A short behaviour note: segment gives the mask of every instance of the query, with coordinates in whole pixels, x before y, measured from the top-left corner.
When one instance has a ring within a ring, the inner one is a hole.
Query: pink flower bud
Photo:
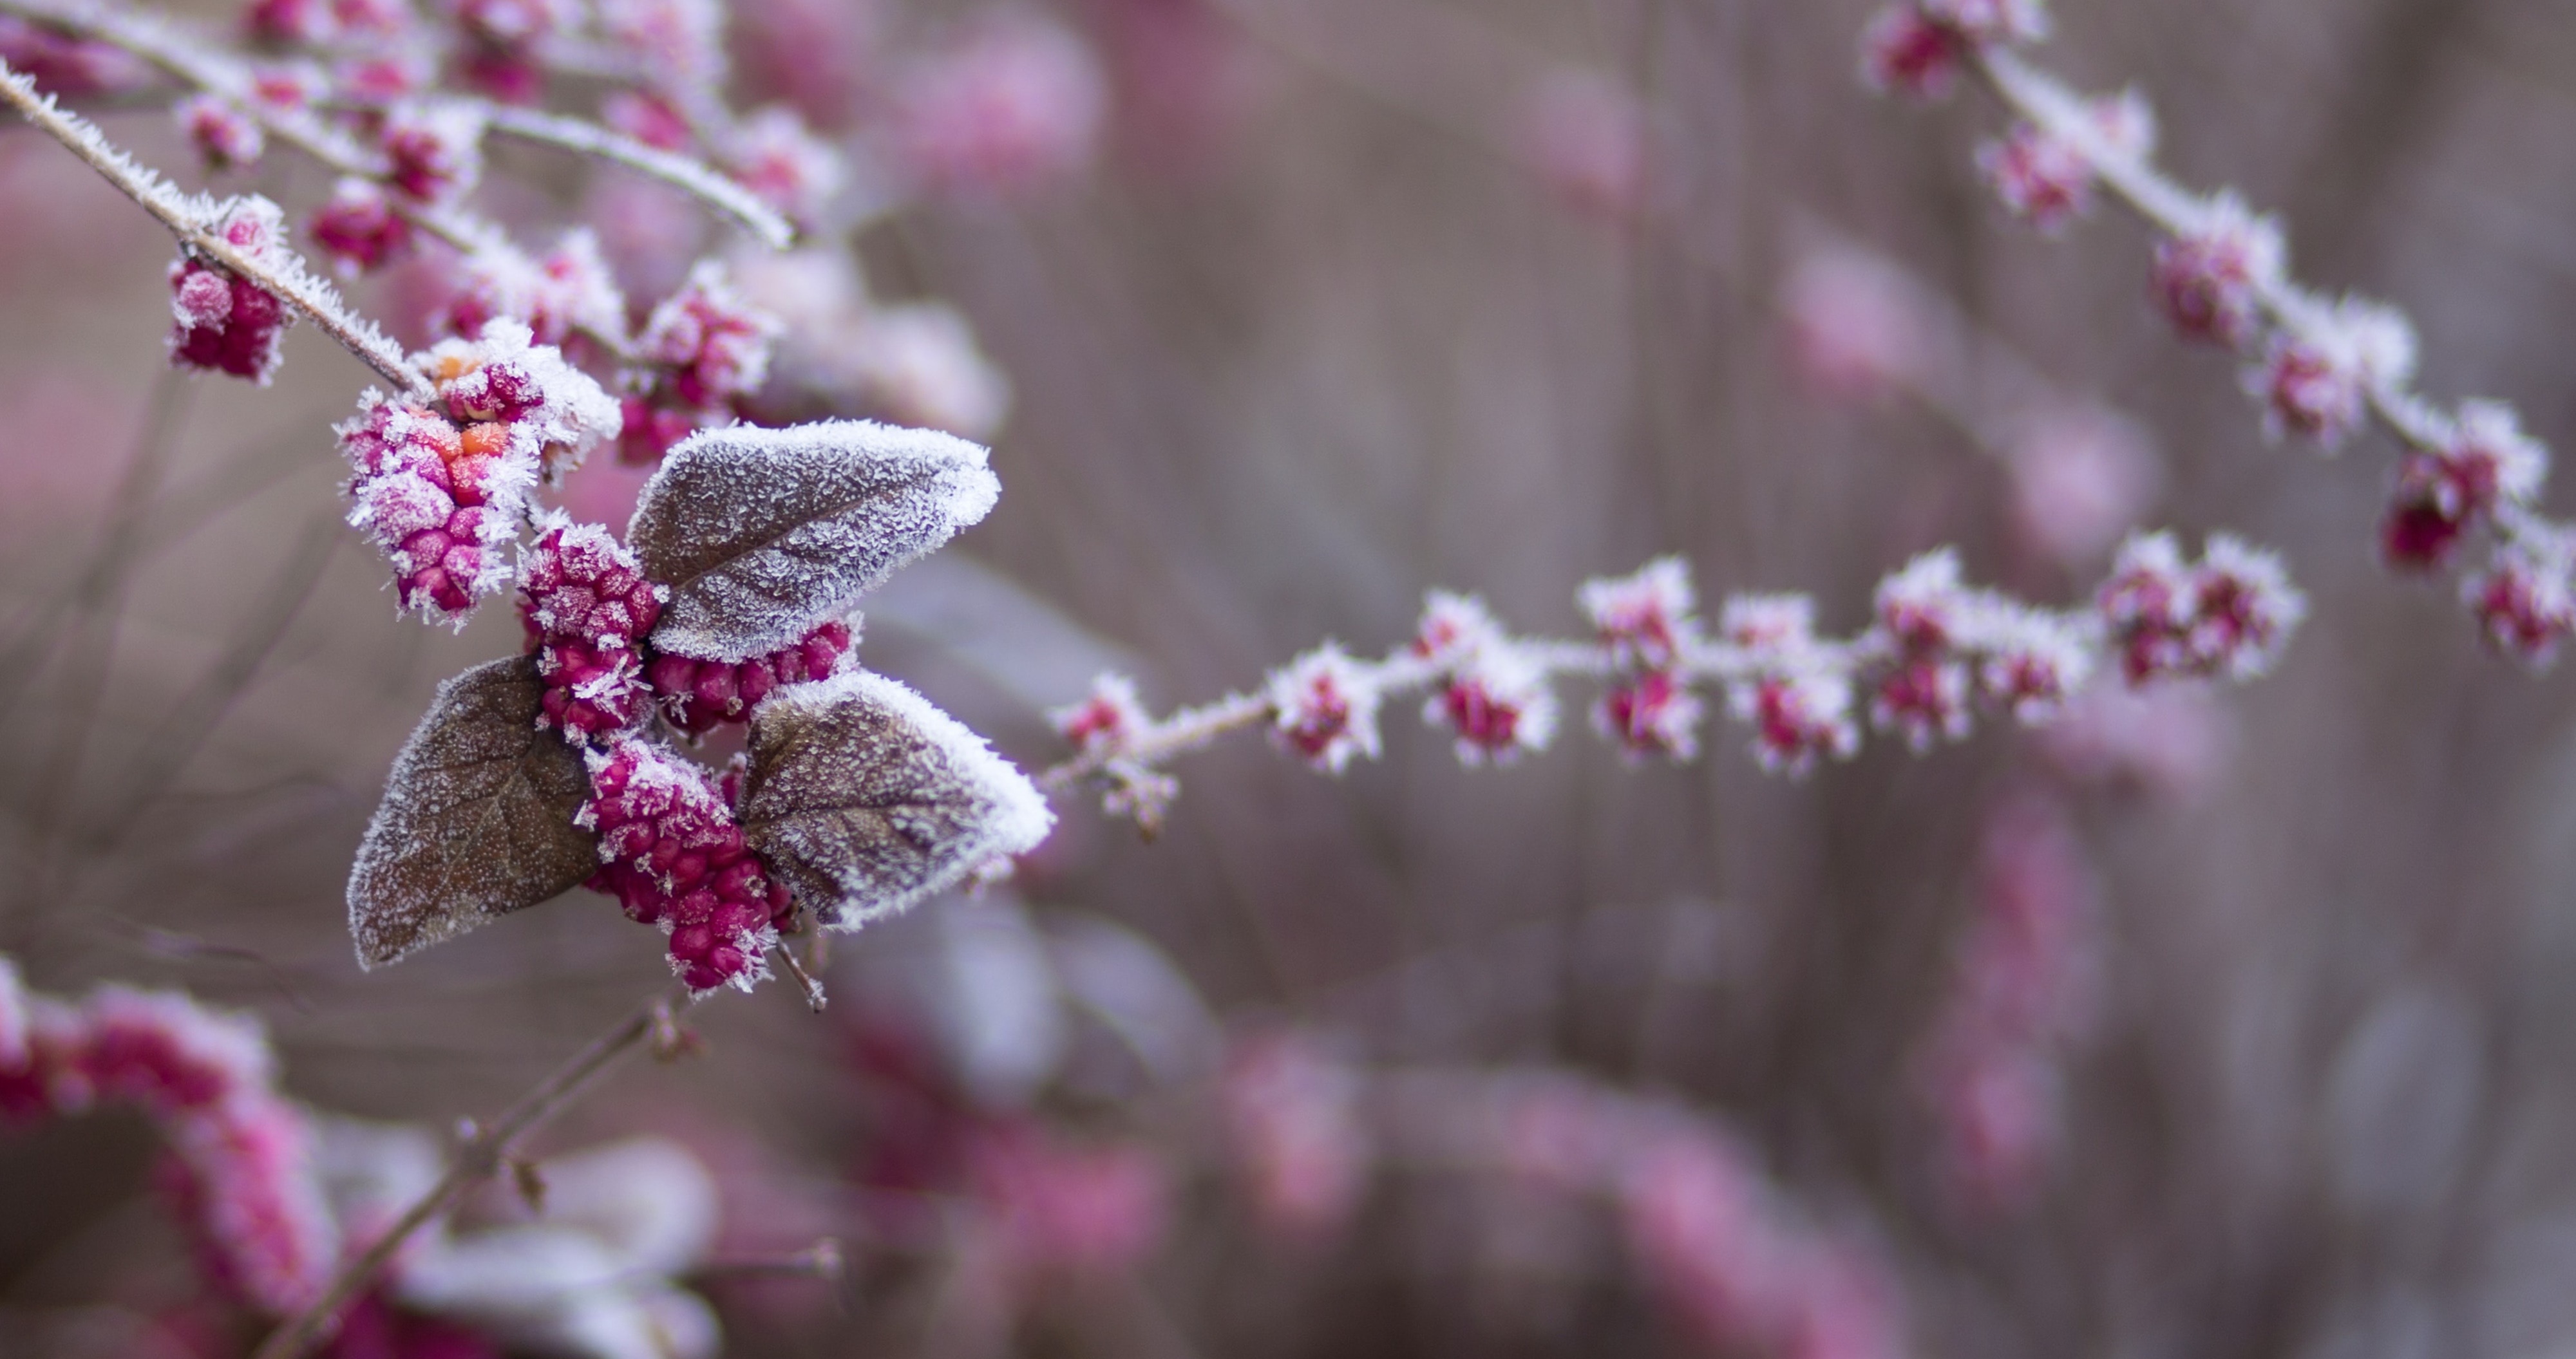
[[[2292,308],[2298,327],[2274,336],[2262,361],[2244,375],[2246,391],[2266,402],[2266,431],[2276,437],[2285,432],[2314,437],[2331,450],[2364,421],[2372,394],[2410,377],[2415,357],[2415,334],[2401,313],[2354,298],[2331,307],[2302,301]]]
[[[1954,84],[1970,48],[1968,38],[1955,27],[1934,22],[1911,0],[1900,0],[1876,14],[1862,34],[1861,74],[1870,89],[1929,101],[1945,96]]]
[[[636,345],[638,356],[666,367],[669,392],[683,406],[699,409],[717,408],[755,392],[766,378],[771,351],[784,326],[776,317],[751,305],[731,284],[721,264],[711,260],[698,263],[684,286],[656,307]]]
[[[452,202],[471,190],[481,174],[483,119],[470,104],[462,101],[427,101],[399,105],[387,113],[380,139],[391,166],[388,177],[397,189],[419,202],[437,204]]]
[[[1283,748],[1325,771],[1339,775],[1354,755],[1376,758],[1381,747],[1375,719],[1381,696],[1374,679],[1336,644],[1329,642],[1271,675],[1266,694],[1274,712],[1272,738]]]
[[[2549,664],[2560,642],[2576,631],[2576,545],[2562,532],[2523,534],[2497,548],[2487,568],[2464,583],[2465,597],[2494,647],[2536,668]]]
[[[308,234],[343,273],[369,273],[409,252],[412,242],[411,224],[395,210],[391,197],[375,181],[346,177],[338,181],[330,198],[317,209],[307,225]]]
[[[603,866],[587,885],[617,897],[629,917],[669,931],[672,969],[692,990],[701,993],[728,985],[747,991],[769,974],[765,955],[777,942],[776,924],[788,906],[784,893],[771,884],[746,845],[720,790],[698,765],[653,742],[629,739],[587,753],[593,792],[575,820],[600,832]]]
[[[1047,718],[1060,735],[1084,753],[1116,754],[1152,723],[1142,704],[1133,680],[1123,675],[1104,674],[1094,678],[1091,691],[1082,701],[1048,711]]]
[[[1662,670],[1676,663],[1685,645],[1696,639],[1695,598],[1685,564],[1677,557],[1667,557],[1651,562],[1629,577],[1587,581],[1578,590],[1578,601],[1603,643],[1610,648],[1614,664]]]
[[[1552,737],[1557,719],[1556,701],[1543,669],[1525,650],[1497,640],[1469,651],[1454,662],[1445,683],[1423,708],[1425,721],[1452,730],[1458,759],[1471,767],[1491,761],[1498,765],[1509,764],[1523,753],[1544,749]]]
[[[1665,670],[1648,670],[1609,688],[1593,710],[1595,728],[1620,744],[1623,754],[1635,759],[1659,756],[1679,762],[1694,758],[1698,750],[1696,729],[1704,713],[1700,699]]]
[[[736,180],[777,210],[800,223],[815,223],[842,186],[846,172],[838,151],[812,133],[792,110],[774,105],[751,112],[736,124],[730,143],[724,149],[724,161]]]
[[[264,149],[264,133],[258,123],[240,108],[216,96],[201,93],[181,101],[173,110],[180,127],[211,169],[218,171],[247,168],[258,161]]]
[[[2287,248],[2278,224],[2269,217],[2256,217],[2232,194],[2210,199],[2200,207],[2201,221],[2192,230],[2157,245],[2150,277],[2152,295],[2182,338],[2242,349],[2254,339],[2261,319],[2261,297],[2285,284]]]
[[[1758,763],[1767,771],[1801,777],[1811,771],[1821,756],[1847,760],[1858,749],[1859,731],[1853,716],[1853,685],[1844,674],[1816,665],[1803,665],[1783,673],[1729,686],[1729,706],[1735,717],[1754,726],[1752,748]]]
[[[2472,402],[2465,405],[2437,450],[2410,449],[2402,456],[2395,489],[2382,532],[2383,551],[2392,564],[2423,570],[2446,562],[2467,528],[2492,514],[2501,502],[2527,506],[2538,493],[2548,471],[2547,449],[2521,431],[2515,411],[2498,403]]]

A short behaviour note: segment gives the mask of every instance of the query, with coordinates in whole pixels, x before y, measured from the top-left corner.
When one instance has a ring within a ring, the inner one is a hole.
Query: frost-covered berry
[[[2262,296],[2283,284],[2286,276],[2286,243],[2276,220],[2254,214],[2234,194],[2222,194],[2198,206],[2199,221],[2189,230],[2156,246],[2150,275],[2151,295],[2182,338],[2242,349],[2252,342],[2260,322]]]
[[[1415,657],[1437,664],[1452,664],[1482,648],[1505,640],[1505,631],[1481,599],[1445,591],[1432,591],[1427,597],[1423,614],[1409,648]]]
[[[1946,547],[1917,556],[1901,570],[1883,579],[1875,591],[1874,606],[1880,624],[1899,647],[1910,653],[1943,651],[1963,644],[1977,626],[1984,601],[1964,584],[1955,550]]]
[[[784,326],[776,317],[752,305],[731,283],[721,263],[709,259],[696,265],[685,285],[657,305],[637,343],[637,356],[664,367],[666,392],[682,406],[702,410],[720,407],[756,391],[765,380],[772,349]]]
[[[735,179],[781,213],[803,224],[815,221],[841,188],[846,173],[838,151],[813,133],[793,110],[773,104],[746,115],[736,126],[725,149],[725,164]]]
[[[2123,544],[2096,599],[2097,611],[2109,628],[2126,677],[2132,684],[2189,669],[2189,654],[2185,638],[2194,599],[2191,573],[2174,538],[2168,532],[2134,536]]]
[[[724,723],[747,721],[753,709],[778,687],[826,678],[841,671],[854,639],[848,624],[835,620],[818,626],[799,642],[767,654],[730,662],[704,660],[666,652],[654,656],[646,668],[645,677],[670,724],[690,734],[703,734]]]
[[[603,525],[574,525],[557,520],[523,553],[519,565],[522,615],[545,687],[539,721],[577,742],[627,728],[643,718],[650,695],[643,678],[643,642],[657,620],[668,590],[647,579],[635,558]]]
[[[431,326],[440,334],[462,338],[478,337],[491,321],[505,318],[525,324],[534,344],[560,347],[588,335],[621,344],[626,328],[626,304],[595,234],[584,227],[566,232],[543,258],[532,258],[506,242],[489,242],[470,252],[451,273],[449,292],[432,315]]]
[[[1685,563],[1677,556],[1657,559],[1628,577],[1587,581],[1578,590],[1578,602],[1617,665],[1661,669],[1675,664],[1686,644],[1696,638],[1695,596]]]
[[[2268,669],[2305,613],[2305,598],[2292,586],[2278,557],[2225,534],[2211,536],[2200,565],[2186,565],[2169,534],[2135,537],[2122,547],[2096,605],[2131,683],[2169,675],[2222,676],[2242,680]]]
[[[1558,707],[1543,667],[1523,648],[1506,643],[1493,643],[1473,649],[1455,662],[1437,692],[1425,703],[1425,722],[1453,731],[1457,756],[1466,765],[1512,763],[1520,754],[1544,749],[1554,734]]]
[[[1061,737],[1085,754],[1114,754],[1124,749],[1152,724],[1131,677],[1107,672],[1095,678],[1090,692],[1079,702],[1048,711],[1047,717]]]
[[[173,110],[180,127],[210,169],[219,171],[246,168],[258,162],[264,150],[265,136],[260,124],[240,107],[218,96],[203,93],[181,101]]]
[[[2362,423],[2375,390],[2404,381],[2412,372],[2417,343],[2410,323],[2393,309],[2354,298],[2332,307],[2301,305],[2296,333],[2275,334],[2261,362],[2245,374],[2246,390],[2265,402],[2268,434],[2294,433],[2315,438],[2331,450]]]
[[[1381,750],[1376,718],[1381,696],[1376,681],[1336,644],[1329,642],[1271,675],[1266,692],[1273,714],[1272,738],[1283,748],[1324,771],[1340,774],[1354,755],[1375,758]]]
[[[1861,66],[1863,81],[1874,90],[1928,100],[1945,96],[1955,83],[1970,48],[1965,36],[1953,28],[1928,19],[1914,3],[1896,3],[1878,13],[1863,32]]]
[[[2057,615],[2020,606],[1992,611],[1986,621],[1980,677],[1986,695],[2027,725],[2054,717],[2089,678],[2094,664],[2094,650],[2074,625]]]
[[[1752,749],[1761,768],[1798,777],[1810,771],[1820,757],[1849,758],[1858,749],[1859,731],[1853,716],[1853,685],[1841,672],[1816,665],[1803,665],[1789,671],[1730,686],[1728,696],[1732,715],[1754,727]]]
[[[577,464],[591,448],[616,435],[624,417],[621,405],[586,374],[569,364],[557,348],[535,344],[527,324],[507,318],[486,322],[475,340],[445,340],[428,352],[424,366],[451,414],[462,420],[502,425],[514,446],[525,445],[539,449],[546,470],[557,473]]]
[[[1964,661],[1940,651],[1908,654],[1879,677],[1871,697],[1870,714],[1874,727],[1900,733],[1917,754],[1930,750],[1936,738],[1963,739],[1970,729],[1969,701],[1971,694],[1969,667]]]
[[[587,755],[593,794],[576,815],[576,821],[599,832],[602,868],[587,885],[618,897],[629,918],[666,929],[673,969],[692,990],[703,993],[729,984],[745,991],[769,974],[765,954],[777,941],[776,923],[785,919],[790,906],[785,888],[771,883],[744,838],[717,786],[698,765],[657,744],[630,739]]]
[[[266,385],[282,359],[282,339],[292,315],[277,296],[209,261],[191,256],[175,261],[170,272],[174,329],[169,345],[174,365],[222,372]],[[217,229],[225,241],[250,259],[263,260],[275,251],[282,237],[282,217],[274,204],[257,197],[236,201]]]
[[[1703,702],[1667,670],[1648,670],[1611,686],[1593,708],[1595,728],[1618,743],[1626,756],[1641,759],[1654,755],[1684,762],[1697,756],[1697,728],[1703,715]]]
[[[400,608],[437,620],[461,620],[478,599],[498,591],[511,579],[506,546],[515,539],[538,474],[534,445],[497,424],[480,423],[461,431],[439,412],[371,392],[359,416],[337,427],[342,452],[351,464],[349,523],[368,535],[394,564]]]
[[[2538,493],[2547,473],[2547,449],[2522,431],[2515,411],[2497,402],[2466,403],[2438,449],[2409,449],[2401,460],[2395,492],[2383,524],[2382,545],[2388,560],[2401,567],[2430,568],[2446,561],[2467,529],[2503,503],[2526,504]]]
[[[2576,632],[2576,544],[2563,533],[2533,532],[2498,547],[2486,569],[2465,582],[2464,595],[2492,645],[2536,668],[2550,663],[2560,642]]]
[[[2198,671],[2243,681],[2269,670],[2307,610],[2304,596],[2291,584],[2279,556],[2253,547],[2230,535],[2215,534],[2208,539],[2196,580],[2195,617],[2189,636],[2191,655]]]
[[[406,254],[412,243],[411,224],[397,211],[390,195],[375,181],[346,176],[337,182],[329,199],[316,209],[307,226],[308,235],[343,273],[368,273]]]
[[[2097,170],[2089,153],[2070,139],[2027,122],[2011,129],[2003,138],[1986,144],[1977,153],[1977,166],[2009,210],[2044,233],[2053,234],[2090,209]],[[2152,149],[2155,128],[2152,113],[2142,96],[2129,92],[2093,101],[2083,112],[2105,145],[2125,155],[2143,155]]]
[[[484,123],[481,113],[468,101],[434,100],[399,104],[386,114],[379,139],[389,162],[388,180],[404,194],[422,203],[441,204],[455,201],[473,188],[481,175]]]

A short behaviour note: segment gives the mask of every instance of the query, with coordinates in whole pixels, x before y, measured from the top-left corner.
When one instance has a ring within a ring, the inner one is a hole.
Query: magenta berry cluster
[[[393,398],[381,398],[339,429],[341,448],[355,471],[348,488],[351,524],[367,533],[393,562],[400,608],[437,618],[462,617],[478,599],[501,588],[510,576],[504,549],[517,536],[518,522],[537,473],[528,449],[514,446],[502,425],[482,423],[463,429],[434,409]]]
[[[347,273],[370,273],[410,253],[413,239],[410,224],[398,211],[394,197],[375,181],[351,177],[339,180],[330,196],[307,221],[307,233],[335,265]]]
[[[519,569],[521,616],[545,686],[540,723],[561,731],[569,741],[582,742],[630,727],[643,718],[648,700],[642,661],[646,638],[660,615],[667,589],[648,580],[633,554],[602,525],[558,521],[550,525],[523,554]]]
[[[76,1004],[25,993],[14,965],[0,957],[0,1114],[16,1121],[68,1116],[108,1103],[136,1108],[151,1118],[167,1148],[154,1178],[174,1209],[208,1277],[241,1301],[274,1315],[310,1302],[339,1258],[337,1231],[309,1169],[314,1150],[307,1117],[275,1089],[273,1059],[256,1019],[207,1011],[183,995],[103,987]]]
[[[617,898],[630,918],[666,930],[673,970],[695,992],[731,985],[746,990],[768,974],[765,956],[792,910],[786,887],[772,882],[750,850],[721,790],[698,765],[652,742],[622,741],[588,754],[592,794],[575,819],[599,833],[602,867],[586,885]]]
[[[170,269],[174,323],[169,349],[174,365],[227,374],[263,384],[269,382],[282,358],[282,338],[293,316],[277,296],[215,263],[195,256],[183,256]],[[263,199],[241,200],[216,229],[226,243],[257,262],[281,250],[282,223],[277,208]]]
[[[2276,559],[2224,534],[2210,537],[2200,563],[2187,563],[2170,534],[2135,537],[2123,547],[2097,600],[2122,669],[2133,683],[2164,676],[2247,676],[2264,670],[2304,613],[2304,603],[2285,578]]]
[[[834,620],[818,627],[797,643],[768,654],[731,662],[702,660],[666,652],[656,654],[646,665],[645,678],[669,723],[683,731],[700,736],[727,722],[742,722],[770,692],[781,686],[825,678],[839,671],[854,639],[847,624]]]
[[[394,563],[400,607],[438,619],[461,619],[477,601],[503,588],[512,576],[504,549],[518,537],[537,481],[614,431],[618,408],[592,380],[566,364],[556,349],[532,346],[526,326],[498,320],[487,326],[480,341],[447,341],[417,360],[434,385],[435,406],[371,391],[356,418],[338,427],[342,452],[352,466],[349,521],[370,536]]]
[[[626,397],[626,427],[619,446],[620,460],[638,466],[657,462],[670,446],[697,428],[729,421],[738,402],[757,391],[766,378],[772,350],[783,327],[774,317],[750,305],[730,284],[721,265],[702,260],[683,287],[663,300],[650,315],[635,348],[655,368],[636,374],[636,388]]]

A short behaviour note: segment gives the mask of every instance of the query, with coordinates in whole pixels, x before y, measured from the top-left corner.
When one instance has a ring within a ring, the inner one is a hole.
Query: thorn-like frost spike
[[[781,690],[753,714],[739,814],[747,839],[770,869],[826,928],[849,929],[901,910],[960,883],[994,860],[1027,853],[1047,836],[1054,818],[1038,789],[969,730],[901,684],[861,669]]]
[[[738,427],[698,432],[675,448],[643,491],[626,537],[653,579],[670,585],[672,598],[652,641],[664,651],[706,660],[740,660],[798,643],[821,623],[846,616],[858,598],[899,567],[935,549],[989,512],[1000,491],[980,446],[936,431],[898,428],[864,421],[832,421],[779,430]]]

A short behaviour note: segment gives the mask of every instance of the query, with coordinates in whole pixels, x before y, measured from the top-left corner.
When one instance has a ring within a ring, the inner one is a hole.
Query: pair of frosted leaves
[[[825,622],[846,617],[860,596],[988,513],[1000,490],[982,447],[940,432],[834,420],[777,430],[737,427],[698,433],[674,448],[642,491],[625,539],[649,578],[670,592],[651,642],[666,651],[720,662],[760,655],[794,644]],[[1053,825],[1043,795],[977,735],[899,683],[860,669],[778,689],[752,713],[737,818],[748,845],[819,926],[850,929],[953,887],[989,861],[1033,849]],[[592,790],[581,747],[538,725],[545,690],[533,654],[484,663],[446,681],[395,761],[383,800],[359,848],[347,892],[361,966],[384,964],[575,887],[600,868],[600,834],[575,819]]]

